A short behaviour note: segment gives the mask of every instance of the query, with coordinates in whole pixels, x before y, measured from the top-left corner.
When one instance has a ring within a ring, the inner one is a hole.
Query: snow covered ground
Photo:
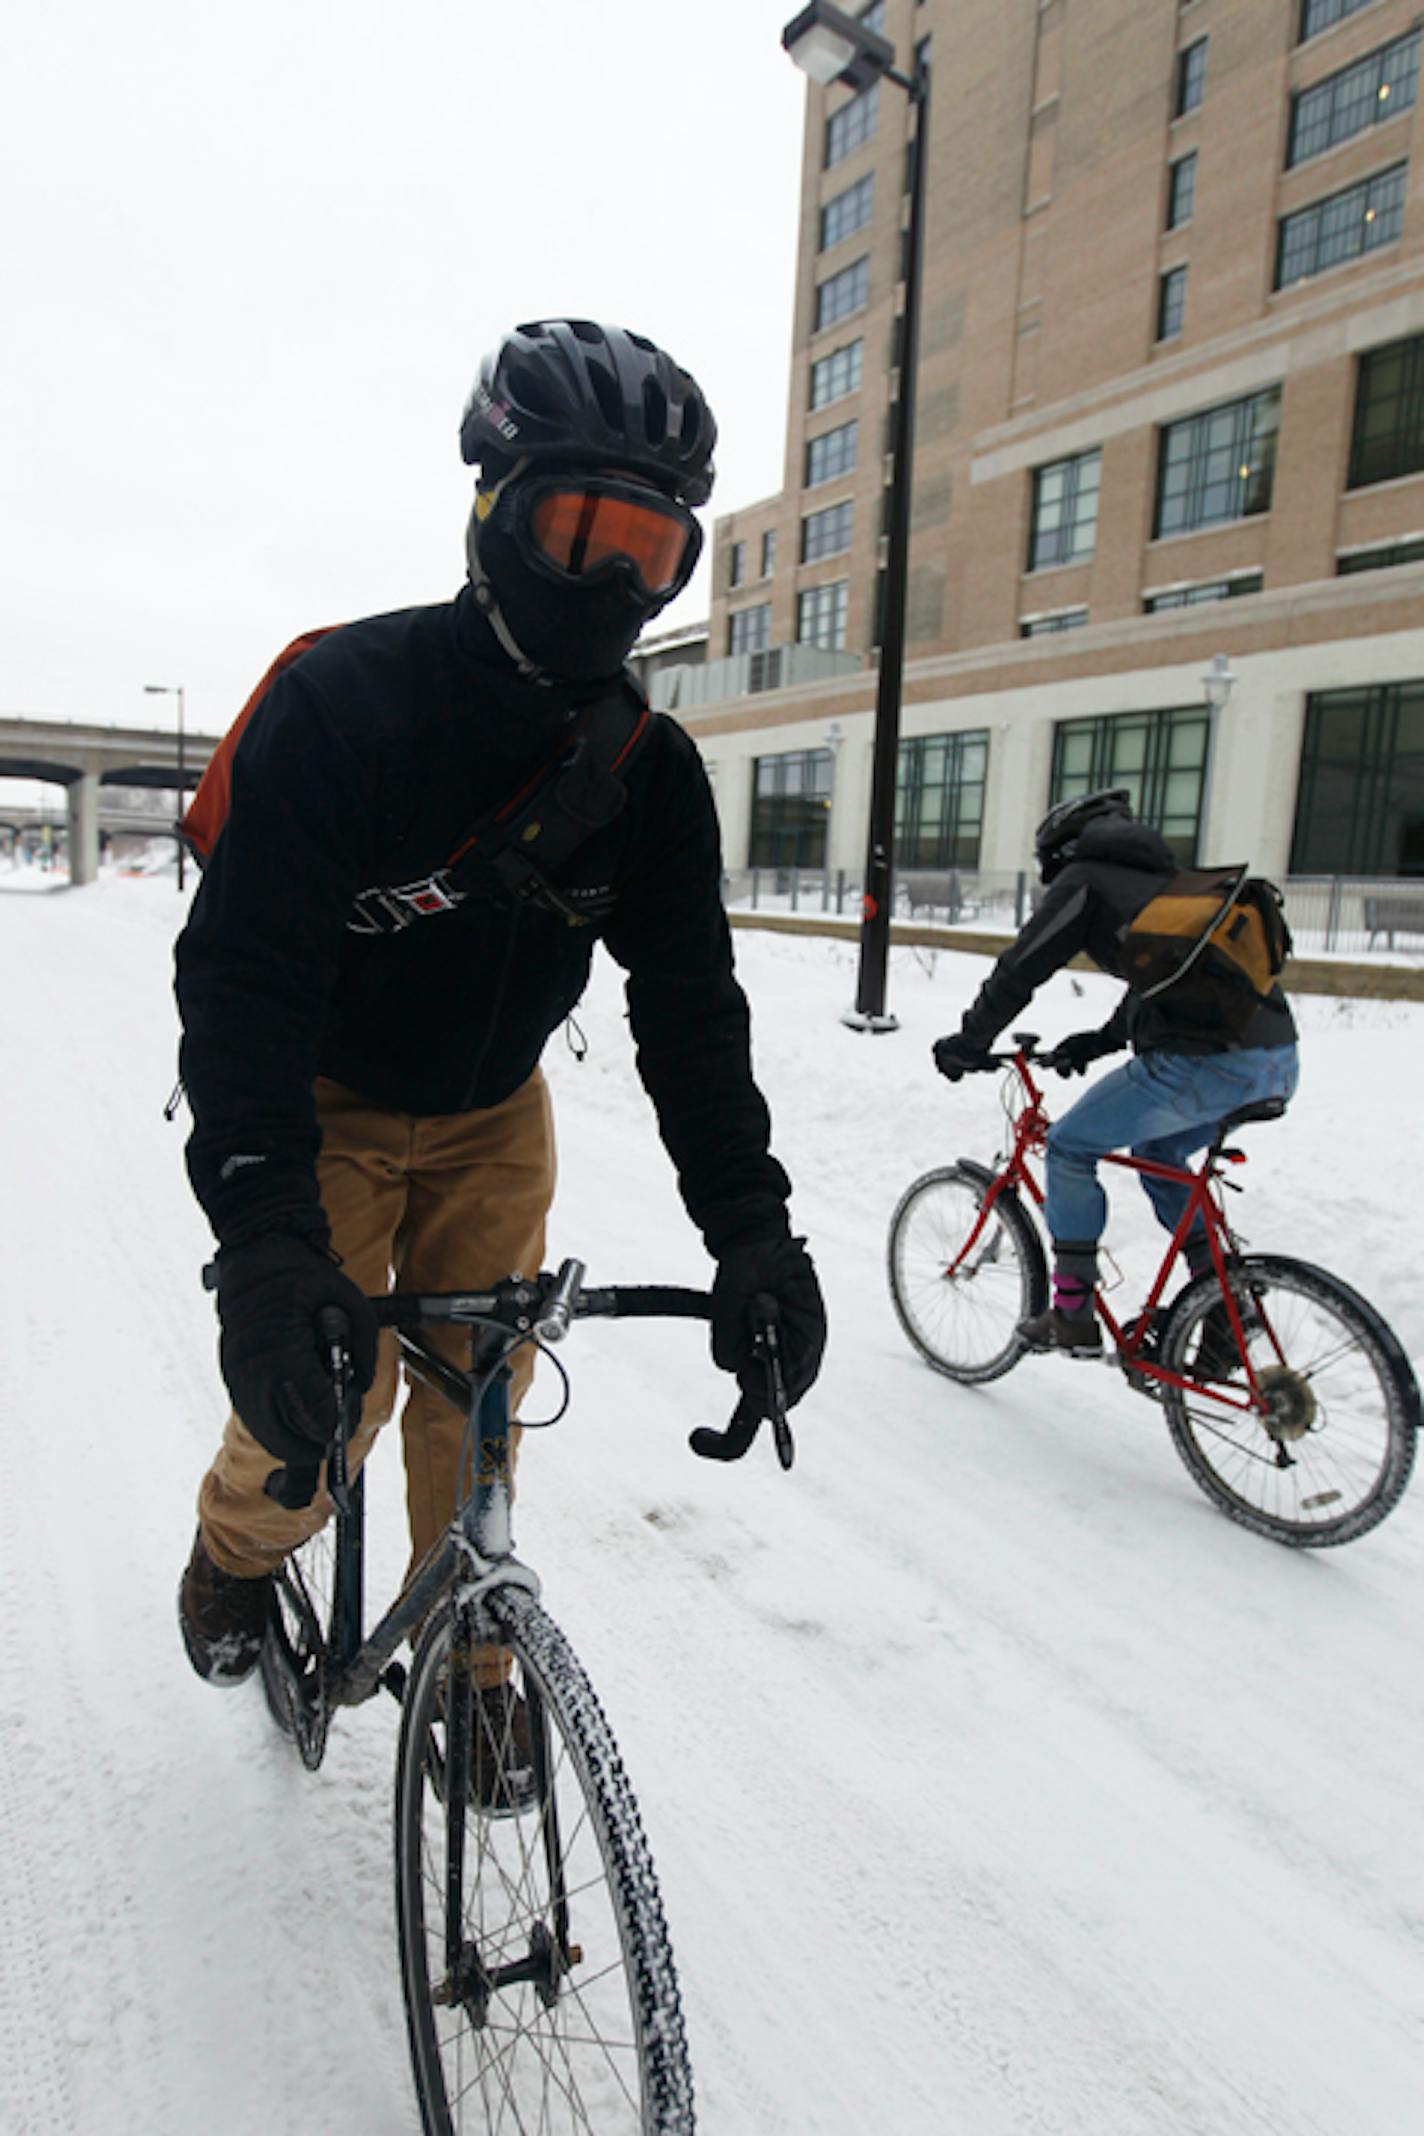
[[[890,985],[902,1032],[871,1041],[840,1026],[855,980],[851,945],[739,935],[762,1077],[827,1291],[834,1329],[824,1377],[797,1417],[801,1459],[788,1479],[764,1447],[726,1471],[693,1460],[687,1429],[725,1419],[729,1391],[689,1325],[587,1329],[569,1347],[576,1406],[557,1431],[526,1443],[518,1538],[602,1691],[644,1807],[680,1958],[705,2130],[732,2136],[1392,2136],[1417,2125],[1424,2065],[1424,1889],[1418,1821],[1424,1480],[1376,1533],[1337,1553],[1292,1554],[1229,1525],[1193,1487],[1153,1410],[1102,1368],[1039,1359],[982,1393],[956,1389],[917,1363],[895,1325],[882,1275],[886,1221],[903,1184],[936,1161],[998,1147],[993,1080],[945,1087],[927,1061],[985,971],[974,958],[895,954]],[[195,1487],[221,1417],[210,1305],[196,1279],[209,1242],[162,1108],[174,1078],[169,944],[182,907],[168,877],[37,896],[0,870],[0,1212],[0,2130],[7,2136],[375,2136],[414,2127],[394,1952],[388,1830],[395,1708],[386,1700],[340,1722],[323,1771],[307,1776],[273,1732],[256,1689],[218,1697],[188,1674],[172,1619]],[[1419,1360],[1424,1009],[1304,1000],[1305,1081],[1287,1122],[1253,1132],[1242,1225],[1254,1242],[1325,1261],[1375,1299]],[[702,1280],[707,1271],[633,1073],[616,971],[603,963],[583,1012],[589,1059],[550,1047],[564,1164],[552,1240],[605,1280]],[[397,1448],[375,1457],[374,1581],[393,1581],[402,1561]],[[1114,989],[1063,975],[1034,1007],[1045,1036],[1101,1020]],[[1142,1275],[1155,1248],[1145,1203],[1120,1188],[1113,1235],[1125,1268]]]

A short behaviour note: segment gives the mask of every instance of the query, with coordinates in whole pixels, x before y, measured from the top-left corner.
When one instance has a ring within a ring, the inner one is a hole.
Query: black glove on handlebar
[[[989,1049],[970,1041],[961,1034],[953,1034],[936,1040],[931,1050],[934,1063],[939,1072],[953,1083],[968,1073],[987,1070],[994,1065]]]
[[[1105,1042],[1100,1030],[1073,1033],[1061,1040],[1048,1052],[1039,1057],[1041,1065],[1052,1068],[1063,1078],[1085,1074],[1088,1065],[1117,1048],[1113,1041]]]
[[[367,1300],[322,1247],[293,1234],[267,1234],[222,1251],[217,1258],[217,1301],[222,1330],[219,1353],[222,1373],[239,1418],[260,1444],[280,1461],[309,1467],[322,1456],[335,1434],[336,1418],[333,1387],[315,1325],[319,1311],[333,1305],[346,1316],[354,1385],[363,1394],[374,1378],[378,1338],[376,1319]]]
[[[824,1304],[814,1266],[802,1239],[782,1238],[732,1247],[720,1260],[712,1291],[712,1355],[717,1366],[735,1374],[745,1395],[760,1405],[767,1401],[766,1361],[757,1353],[754,1302],[762,1294],[774,1300],[779,1310],[780,1361],[788,1408],[795,1405],[813,1385],[819,1371],[826,1340]]]

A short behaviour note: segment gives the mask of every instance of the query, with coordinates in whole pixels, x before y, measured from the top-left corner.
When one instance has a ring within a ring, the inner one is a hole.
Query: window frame
[[[849,579],[826,580],[797,591],[796,643],[830,651],[846,650],[849,603]],[[807,615],[813,609],[828,611],[830,616],[830,637],[806,634]]]
[[[1168,195],[1164,230],[1169,232],[1188,226],[1193,220],[1199,150],[1193,149],[1168,163]],[[1186,196],[1185,212],[1182,208],[1181,194],[1184,189]]]
[[[776,753],[753,758],[748,856],[751,868],[824,868],[834,780],[834,753],[828,747]]]
[[[991,742],[990,728],[984,727],[923,736],[900,737],[897,753],[894,812],[894,845],[897,868],[975,870],[980,866],[985,815],[984,807]],[[926,798],[937,797],[939,805],[931,809],[932,825],[926,829]],[[940,772],[940,777],[927,778],[928,771]],[[974,776],[965,776],[966,762]]]
[[[1179,263],[1161,272],[1159,278],[1155,342],[1160,344],[1180,337],[1184,324],[1188,268],[1187,263]]]
[[[1198,703],[1116,714],[1099,714],[1056,721],[1054,727],[1049,806],[1083,793],[1121,785],[1130,792],[1134,815],[1167,838],[1183,867],[1196,865],[1211,766],[1212,714],[1206,705]],[[1183,811],[1166,809],[1173,781],[1195,775],[1195,804],[1188,830],[1168,829],[1169,824],[1186,821]],[[1176,747],[1177,737],[1200,737],[1196,762],[1183,762]],[[1068,769],[1065,761],[1074,742],[1086,742],[1083,768]],[[1141,764],[1123,763],[1123,753],[1141,731]]]
[[[1366,6],[1374,4],[1374,0],[1301,0],[1298,22],[1297,45],[1303,44],[1361,11]],[[1314,20],[1315,13],[1324,9],[1333,9],[1324,20]]]
[[[867,307],[869,299],[870,255],[865,253],[815,284],[812,333],[819,334]],[[841,302],[843,292],[849,301]]]
[[[1424,879],[1424,678],[1407,679],[1307,694],[1291,846],[1290,873]],[[1413,841],[1419,858],[1386,853],[1387,841],[1402,834]],[[1322,731],[1333,714],[1348,722],[1337,740]],[[1420,734],[1416,746],[1401,745],[1401,729],[1407,725]],[[1420,806],[1409,808],[1410,778],[1417,784]]]
[[[1206,408],[1159,426],[1152,540],[1172,540],[1204,527],[1229,524],[1268,513],[1271,508],[1282,389],[1277,385]],[[1169,497],[1178,494],[1198,502],[1180,519],[1167,524],[1165,515]],[[1223,484],[1228,484],[1232,502],[1223,512],[1206,509],[1209,496]],[[1230,440],[1213,439],[1211,426],[1225,415],[1237,419]],[[1233,475],[1214,472],[1211,462],[1229,444]],[[1169,489],[1168,474],[1180,463],[1187,468],[1187,481]],[[1173,451],[1177,439],[1185,442],[1184,452]]]
[[[859,419],[855,417],[831,428],[806,441],[803,489],[808,490],[852,472],[857,464]]]
[[[1290,97],[1285,160],[1286,170],[1297,168],[1413,108],[1417,100],[1422,28],[1419,24]],[[1396,79],[1388,81],[1391,59],[1412,48],[1412,70],[1407,75],[1396,69]],[[1316,141],[1317,128],[1303,121],[1303,115],[1313,116],[1317,109],[1324,114],[1323,137]],[[1352,123],[1348,116],[1357,110],[1369,114]],[[1302,146],[1301,134],[1306,133],[1309,145]],[[1372,73],[1374,78],[1372,94],[1368,83]],[[1357,80],[1361,86],[1358,95],[1353,87]]]
[[[877,78],[826,117],[823,147],[823,171],[833,168],[873,138],[878,126],[880,84]]]
[[[1026,568],[1030,573],[1088,560],[1094,554],[1101,485],[1102,447],[1094,447],[1080,454],[1069,455],[1032,470],[1029,523],[1029,538]],[[1042,524],[1045,500],[1043,493],[1048,479],[1061,472],[1065,475],[1060,513],[1050,526]],[[1081,514],[1077,508],[1085,495],[1092,498],[1091,512]],[[1091,462],[1094,480],[1085,486],[1083,475]],[[1078,545],[1077,537],[1086,525],[1086,545]],[[1070,536],[1066,546],[1062,538],[1066,532]],[[1045,553],[1051,546],[1056,553]]]
[[[858,335],[854,340],[842,344],[823,357],[811,361],[808,377],[808,411],[813,413],[859,390],[864,374],[864,337]],[[843,370],[850,375],[847,383],[838,386],[817,398],[818,373],[832,379],[835,375],[834,368],[842,358],[846,359]]]
[[[827,557],[847,553],[851,547],[854,506],[854,498],[844,498],[803,515],[801,519],[800,562],[806,564],[822,560]],[[824,542],[819,538],[824,534],[826,538]]]
[[[1325,272],[1357,261],[1401,239],[1407,194],[1408,162],[1405,158],[1278,218],[1274,291],[1288,290]],[[1358,235],[1358,242],[1322,261],[1319,255],[1331,210],[1344,219],[1343,227]],[[1307,237],[1314,243],[1310,263],[1287,274],[1287,257],[1294,243],[1299,250]],[[1393,182],[1397,196],[1381,210],[1378,192]],[[1350,203],[1359,204],[1358,222],[1348,219]],[[1370,225],[1379,220],[1382,233],[1370,239]]]
[[[770,642],[771,603],[762,602],[728,612],[727,657],[738,657],[768,650]],[[752,637],[754,642],[736,642],[741,638]],[[753,624],[752,618],[760,619]]]
[[[825,252],[868,226],[873,216],[874,170],[864,174],[820,206],[818,218],[818,252]],[[831,227],[834,218],[836,227]]]
[[[1209,34],[1204,34],[1178,50],[1173,101],[1173,119],[1180,119],[1199,109],[1204,101],[1208,59]]]
[[[1352,491],[1424,472],[1424,335],[1416,333],[1359,353],[1346,488]],[[1381,393],[1372,404],[1366,397],[1372,375],[1397,357],[1403,370],[1399,388],[1392,393]],[[1403,414],[1388,431],[1370,432],[1369,417],[1379,406],[1398,402]],[[1362,468],[1376,457],[1370,449],[1385,441],[1393,454],[1389,464],[1379,472],[1363,473]]]

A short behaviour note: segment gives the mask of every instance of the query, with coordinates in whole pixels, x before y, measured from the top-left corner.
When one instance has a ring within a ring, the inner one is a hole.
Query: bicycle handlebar
[[[683,1286],[649,1285],[582,1287],[583,1263],[570,1260],[556,1274],[530,1279],[515,1277],[486,1292],[434,1293],[392,1292],[369,1299],[377,1326],[410,1330],[422,1325],[494,1325],[505,1328],[513,1340],[560,1341],[576,1319],[664,1317],[711,1320],[711,1293]],[[763,1420],[770,1420],[779,1465],[789,1471],[794,1461],[794,1441],[787,1419],[775,1300],[766,1295],[755,1300],[758,1351],[767,1367],[767,1395],[760,1401],[743,1391],[724,1430],[700,1427],[690,1433],[689,1444],[699,1456],[725,1462],[742,1458],[753,1444]],[[327,1307],[318,1315],[317,1327],[336,1389],[339,1416],[346,1416],[350,1381],[349,1324],[339,1308]],[[320,1481],[320,1465],[291,1464],[271,1470],[264,1483],[264,1493],[288,1510],[303,1510],[313,1501]],[[346,1509],[345,1437],[339,1431],[329,1458],[329,1487],[334,1501]]]

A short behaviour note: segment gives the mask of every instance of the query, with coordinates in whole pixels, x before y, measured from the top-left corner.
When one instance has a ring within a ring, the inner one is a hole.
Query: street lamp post
[[[185,703],[183,686],[144,685],[144,694],[173,695],[177,703],[177,742],[178,816],[180,820],[184,812],[186,797],[185,758]],[[184,890],[186,852],[183,838],[180,833],[177,840],[178,849],[177,864],[177,887],[180,893]]]
[[[783,29],[782,42],[795,64],[821,85],[839,82],[861,90],[883,76],[904,90],[916,112],[909,171],[910,200],[899,365],[899,387],[895,407],[886,556],[881,612],[871,789],[856,1003],[843,1019],[851,1028],[878,1033],[898,1029],[897,1019],[886,1011],[886,983],[893,888],[895,813],[908,586],[915,394],[922,263],[930,69],[924,46],[909,76],[894,67],[894,46],[825,0],[813,0]]]

